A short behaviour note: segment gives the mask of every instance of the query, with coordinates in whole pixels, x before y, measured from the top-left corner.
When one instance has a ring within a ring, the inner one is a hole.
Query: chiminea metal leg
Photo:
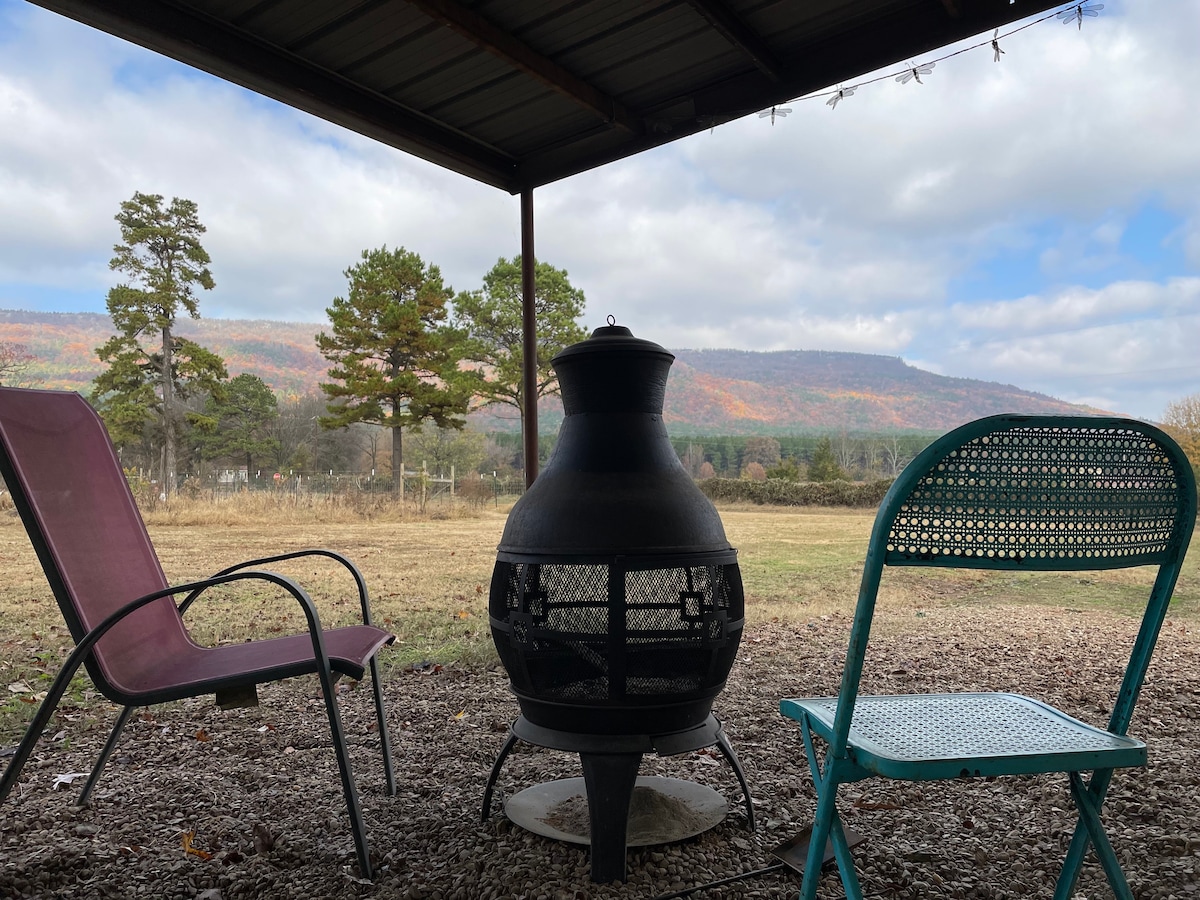
[[[747,812],[747,829],[752,832],[756,831],[756,825],[752,801],[745,776],[739,760],[726,734],[721,729],[716,736],[718,746],[733,770],[742,788]]]
[[[588,802],[590,825],[590,876],[592,882],[605,883],[625,878],[627,830],[631,799],[642,757],[640,753],[617,754],[593,753],[580,753]]]
[[[485,822],[489,818],[494,787],[506,759],[518,740],[517,734],[510,732],[509,736],[496,759],[487,782],[483,798],[481,821]]]

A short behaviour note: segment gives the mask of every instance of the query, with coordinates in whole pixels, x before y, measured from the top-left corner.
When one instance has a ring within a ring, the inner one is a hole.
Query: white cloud
[[[1130,317],[1174,318],[1189,308],[1200,309],[1200,278],[1177,278],[1165,284],[1146,282],[1118,282],[1098,290],[1073,287],[1049,297],[1030,296],[986,304],[955,304],[950,307],[950,317],[964,332],[991,332],[993,339],[1004,339],[1021,334],[1064,333],[1102,324],[1123,321]]]
[[[1195,348],[1200,345],[1200,277],[1173,279],[1167,283],[1123,282],[1092,291],[1074,289],[1046,298],[1028,297],[1009,303],[977,308],[955,306],[951,312],[959,339],[941,355],[941,365],[959,373],[969,366],[974,376],[1044,390],[1068,400],[1150,417],[1159,416],[1169,401],[1195,392],[1200,370]]]
[[[609,314],[664,346],[840,349],[901,355],[945,374],[985,378],[1152,417],[1195,384],[1200,217],[1200,102],[1195,91],[1200,4],[1160,5],[1107,0],[1105,11],[1078,30],[1049,21],[1002,40],[1005,56],[995,64],[987,47],[946,60],[921,85],[884,80],[862,88],[832,110],[821,100],[799,100],[775,126],[755,116],[536,191],[537,254],[567,271],[589,298],[586,323],[594,328]],[[200,300],[204,315],[320,320],[362,249],[403,244],[439,266],[455,289],[474,288],[497,257],[520,252],[517,199],[182,67],[30,5],[0,0],[0,284],[5,303],[58,289],[94,296],[97,309],[114,279],[106,264],[118,236],[112,215],[137,190],[197,201],[218,288]],[[1185,268],[1150,277],[1105,275],[1128,261],[1127,239],[1140,208],[1150,202],[1174,218],[1169,241]],[[1024,259],[1045,285],[1012,287],[996,259]],[[983,302],[966,299],[957,286],[969,282]]]

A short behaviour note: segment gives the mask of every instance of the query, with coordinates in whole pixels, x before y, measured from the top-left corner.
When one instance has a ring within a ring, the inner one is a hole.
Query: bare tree
[[[892,477],[898,476],[908,462],[907,457],[903,455],[903,450],[899,435],[894,433],[886,436],[883,442],[882,451],[888,474]]]
[[[845,430],[841,430],[834,445],[834,451],[838,464],[843,471],[848,473],[856,469],[859,456],[858,440],[850,437]]]
[[[17,386],[29,386],[37,380],[28,377],[28,370],[36,358],[29,350],[27,346],[16,342],[0,341],[0,385]]]
[[[1194,466],[1200,465],[1200,394],[1193,394],[1168,404],[1163,414],[1162,421],[1164,429],[1176,439],[1191,461]]]
[[[702,444],[698,444],[693,442],[689,442],[681,457],[681,461],[686,471],[694,477],[698,476],[700,469],[704,462],[704,449]]]

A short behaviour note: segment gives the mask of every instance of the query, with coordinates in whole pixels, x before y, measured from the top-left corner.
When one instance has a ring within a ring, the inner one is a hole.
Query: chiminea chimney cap
[[[615,324],[615,318],[609,315],[607,325],[596,328],[588,339],[566,347],[553,358],[552,363],[556,368],[560,362],[571,358],[594,353],[626,353],[650,357],[658,356],[670,362],[674,362],[674,355],[657,343],[635,337],[629,327]]]

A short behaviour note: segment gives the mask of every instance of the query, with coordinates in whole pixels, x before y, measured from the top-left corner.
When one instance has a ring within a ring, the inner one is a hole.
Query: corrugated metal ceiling
[[[1035,14],[1060,4],[1058,0],[576,0],[101,0],[31,0],[41,5],[487,183],[516,193],[618,159]]]

